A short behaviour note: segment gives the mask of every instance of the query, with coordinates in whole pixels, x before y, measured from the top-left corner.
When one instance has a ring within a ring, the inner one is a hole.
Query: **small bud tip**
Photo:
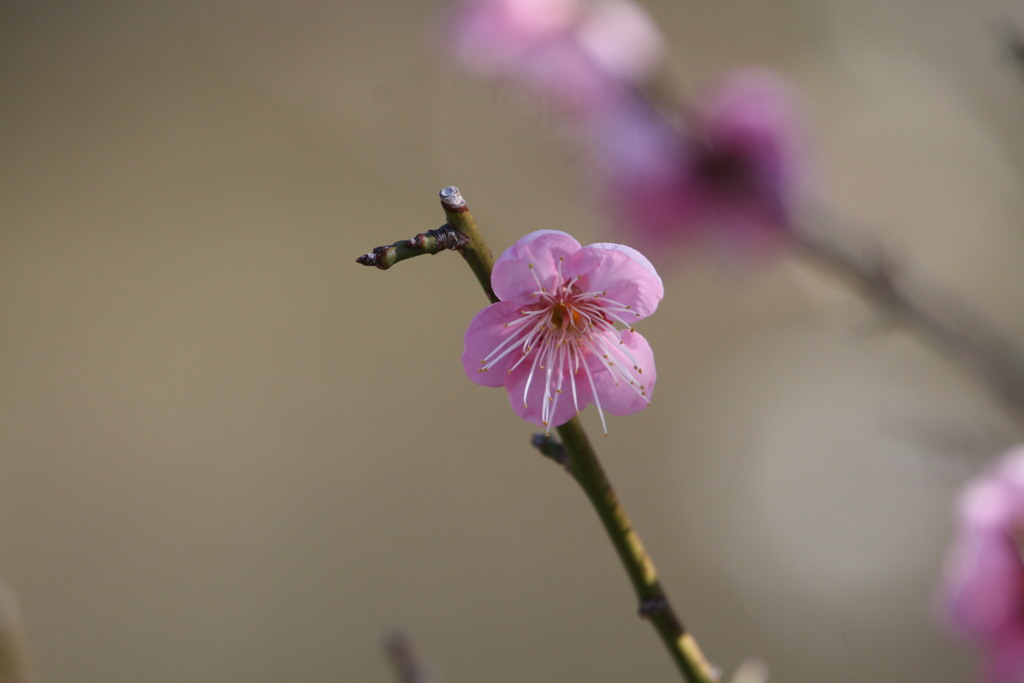
[[[458,187],[454,186],[447,186],[440,191],[439,195],[442,203],[446,208],[453,209],[457,209],[465,206],[466,204]]]

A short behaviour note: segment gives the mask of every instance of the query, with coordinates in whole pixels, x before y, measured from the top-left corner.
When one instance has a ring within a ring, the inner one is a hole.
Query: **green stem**
[[[444,250],[460,249],[466,245],[469,238],[448,223],[436,229],[421,233],[408,240],[401,240],[390,245],[375,247],[372,251],[357,258],[356,262],[366,266],[373,266],[382,270],[386,270],[398,262],[421,255],[432,255]]]
[[[710,683],[718,679],[693,636],[682,625],[660,583],[655,566],[614,491],[578,418],[574,418],[556,429],[570,457],[567,469],[584,491],[598,515],[629,577],[639,602],[640,615],[648,619],[657,632],[681,673],[691,682]]]
[[[628,575],[638,599],[640,614],[651,622],[685,679],[691,683],[713,683],[717,678],[694,638],[683,627],[660,584],[655,567],[611,486],[577,417],[556,428],[568,458],[567,463],[551,437],[535,438],[534,445],[547,456],[564,465],[585,493],[596,511]],[[461,251],[491,301],[498,301],[489,285],[494,259],[479,231],[457,187],[448,187],[441,191],[442,205],[449,223],[469,237],[469,242]]]
[[[418,256],[436,254],[444,250],[458,250],[473,271],[485,293],[493,304],[499,300],[491,289],[490,274],[494,264],[494,258],[479,232],[472,216],[458,188],[453,185],[440,190],[440,198],[447,220],[446,224],[436,229],[421,233],[408,240],[401,240],[390,245],[379,246],[354,260],[362,265],[375,267],[384,271],[400,261]]]
[[[490,277],[494,264],[494,257],[482,237],[470,212],[458,188],[454,186],[448,186],[440,191],[441,201],[448,223],[468,237],[468,242],[460,251],[486,294],[493,304],[499,301],[492,290]]]

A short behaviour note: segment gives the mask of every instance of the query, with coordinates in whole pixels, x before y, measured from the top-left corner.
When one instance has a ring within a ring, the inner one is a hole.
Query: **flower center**
[[[694,162],[694,171],[696,176],[706,187],[727,197],[744,196],[756,191],[756,173],[750,161],[739,148],[720,145],[713,146],[709,144],[699,147]]]
[[[554,328],[575,328],[579,326],[582,320],[582,314],[574,307],[570,301],[563,300],[557,302],[551,310],[551,326]]]

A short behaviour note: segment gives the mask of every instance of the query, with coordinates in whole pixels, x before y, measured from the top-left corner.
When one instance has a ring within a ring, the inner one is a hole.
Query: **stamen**
[[[528,408],[527,396],[530,385],[532,382],[535,371],[541,354],[539,353],[535,355],[533,365],[532,365],[525,384],[523,394],[523,402],[524,408]]]
[[[544,395],[545,402],[542,405],[542,420],[550,421],[553,415],[553,411],[549,408],[553,402],[552,389],[552,375],[554,368],[549,358],[545,374]],[[553,348],[549,345],[546,349],[548,357],[553,353]]]
[[[608,434],[605,418],[600,402],[600,398],[596,390],[593,377],[587,364],[584,361],[583,367],[587,375],[596,407],[598,411],[602,426],[603,433],[606,435]]]
[[[535,330],[522,330],[510,336],[504,340],[483,359],[487,369],[494,366],[496,363],[517,347],[520,341],[523,341],[524,353],[527,353],[526,348],[529,343],[533,338]]]
[[[626,381],[635,392],[650,402],[646,395],[645,386],[632,376],[623,364],[609,362],[606,369],[611,373],[613,377],[620,378]],[[633,363],[633,367],[639,374],[641,371],[636,361],[628,351],[628,349],[619,349],[622,354]],[[599,340],[595,340],[595,344],[605,353],[612,353],[612,349],[607,346],[607,340],[603,338]]]

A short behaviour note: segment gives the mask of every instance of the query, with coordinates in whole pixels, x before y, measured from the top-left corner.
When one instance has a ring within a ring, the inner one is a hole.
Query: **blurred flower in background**
[[[470,0],[460,5],[452,21],[452,47],[455,57],[467,70],[518,84],[551,103],[593,152],[595,185],[615,225],[627,231],[634,240],[649,245],[683,245],[699,241],[750,251],[775,244],[785,236],[804,187],[807,166],[803,124],[794,90],[781,77],[762,69],[745,69],[726,75],[683,113],[661,104],[650,86],[664,49],[655,25],[639,6],[622,0],[587,3],[582,0]]]
[[[1000,682],[1020,680],[1024,673],[1024,562],[1021,557],[1024,544],[1024,447],[1018,447],[964,490],[959,503],[956,537],[947,559],[944,591],[945,607],[950,622],[957,631],[980,644],[983,650],[985,673],[988,680]]]
[[[641,243],[685,245],[696,241],[746,250],[767,247],[785,237],[806,185],[807,158],[803,138],[803,126],[792,88],[781,77],[761,69],[747,69],[731,73],[717,83],[693,105],[693,110],[680,124],[672,125],[646,101],[620,108],[620,115],[594,138],[608,187],[604,193],[616,224],[633,233]]]
[[[605,107],[612,106],[630,89],[648,78],[659,64],[663,51],[663,44],[658,30],[644,11],[627,0],[606,0],[590,4],[582,0],[469,0],[457,6],[453,15],[446,23],[446,37],[457,61],[469,70],[484,76],[506,79],[551,102],[556,108],[585,120]]]

